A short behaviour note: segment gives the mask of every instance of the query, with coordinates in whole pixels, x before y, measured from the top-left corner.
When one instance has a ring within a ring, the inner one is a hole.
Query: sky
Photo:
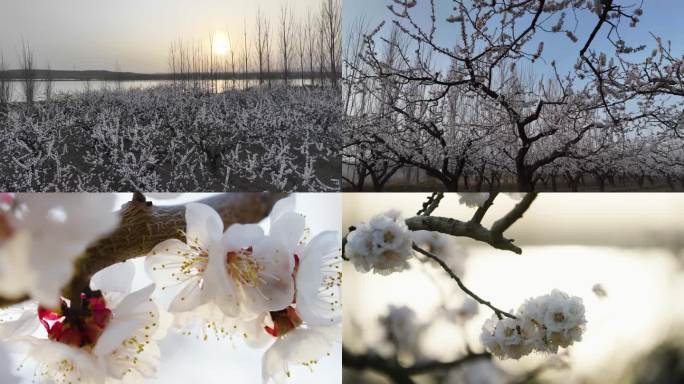
[[[128,0],[106,1],[80,0],[0,0],[0,50],[11,68],[15,66],[22,38],[30,44],[35,52],[37,67],[46,67],[48,60],[52,69],[105,70],[114,70],[118,61],[123,71],[152,73],[167,71],[168,50],[171,42],[180,37],[188,40],[206,38],[212,33],[221,32],[234,37],[242,36],[244,19],[248,19],[248,30],[252,29],[258,7],[270,18],[272,31],[277,29],[276,23],[282,3],[288,2],[298,16],[305,17],[308,9],[315,13],[321,0]]]
[[[652,48],[654,41],[649,32],[662,37],[666,40],[672,40],[674,53],[681,55],[684,50],[684,30],[681,26],[681,16],[684,12],[684,1],[678,0],[643,0],[643,9],[644,13],[636,29],[630,29],[626,20],[621,29],[624,33],[623,38],[634,45],[647,44]],[[578,53],[596,22],[596,15],[588,15],[579,19],[579,23],[575,33],[580,40],[576,43],[572,43],[568,38],[561,34],[556,34],[552,37],[546,37],[544,51],[542,58],[548,61],[539,64],[533,68],[540,71],[547,71],[549,62],[554,58],[561,69],[566,70],[575,64]],[[391,20],[394,16],[387,10],[387,5],[394,4],[393,0],[343,0],[343,13],[345,34],[349,31],[354,22],[362,18],[374,28],[383,20]],[[436,40],[445,46],[452,47],[451,41],[458,37],[460,26],[456,23],[452,24],[445,21],[453,6],[451,1],[444,1],[436,0],[437,23]],[[430,6],[428,0],[418,0],[416,6],[409,11],[411,15],[422,22],[427,21],[430,13]],[[591,48],[607,48],[607,44],[600,39],[596,39]],[[574,26],[574,18],[569,13],[566,18],[566,27]],[[642,0],[621,0],[619,4],[639,4]],[[534,39],[530,46],[532,51],[537,45],[538,41]],[[601,33],[605,39],[608,29],[604,29]],[[387,23],[384,29],[389,30],[391,24]],[[394,9],[399,9],[395,3]],[[646,51],[650,53],[650,48]]]

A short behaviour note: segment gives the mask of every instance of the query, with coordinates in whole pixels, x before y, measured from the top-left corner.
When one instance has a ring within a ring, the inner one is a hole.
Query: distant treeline
[[[31,78],[35,80],[40,80],[63,81],[67,80],[84,81],[92,80],[99,81],[129,81],[152,80],[173,80],[178,76],[171,73],[156,73],[148,74],[144,73],[120,72],[101,70],[83,70],[79,71],[69,70],[51,70],[35,69],[32,73]],[[193,78],[205,79],[234,80],[246,79],[248,80],[265,79],[303,78],[310,79],[330,78],[332,74],[329,72],[322,73],[318,71],[309,71],[284,74],[285,72],[280,72],[262,73],[257,72],[239,73],[194,73],[189,75]],[[26,80],[26,72],[20,69],[0,71],[0,79],[9,80]],[[338,72],[336,77],[341,78],[341,73]]]

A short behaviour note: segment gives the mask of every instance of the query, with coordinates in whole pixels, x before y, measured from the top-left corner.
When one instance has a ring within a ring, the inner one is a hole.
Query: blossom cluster
[[[290,375],[290,364],[313,365],[340,341],[340,321],[341,254],[339,234],[333,231],[322,232],[307,241],[305,217],[294,212],[294,197],[282,199],[271,210],[268,234],[257,224],[233,224],[225,230],[221,216],[209,206],[195,203],[186,205],[186,228],[181,232],[186,240],[170,239],[159,243],[145,258],[145,269],[154,283],[132,293],[135,268],[132,262],[117,263],[96,273],[80,294],[60,298],[60,289],[70,278],[74,258],[100,236],[114,228],[118,220],[111,220],[112,203],[106,195],[82,195],[70,200],[69,195],[42,196],[2,195],[0,215],[0,277],[17,272],[16,260],[29,278],[19,291],[0,290],[0,296],[29,293],[35,301],[0,311],[0,345],[10,347],[10,351],[25,351],[36,364],[35,382],[99,384],[136,383],[155,375],[161,359],[158,343],[171,330],[208,339],[209,333],[218,339],[238,337],[251,347],[268,347],[262,358],[262,381],[281,383]],[[37,279],[53,279],[53,274],[39,265],[59,265],[66,277],[51,281],[48,287]],[[55,233],[40,230],[40,219]],[[67,222],[71,232],[54,228]],[[169,305],[163,305],[166,293],[171,295]],[[4,369],[5,355],[0,355],[0,369]],[[97,220],[97,214],[104,215],[104,223]],[[83,213],[83,204],[92,209]],[[52,244],[54,253],[45,251]],[[82,236],[67,236],[78,231]]]
[[[59,290],[70,280],[73,270],[73,262],[92,242],[114,230],[118,224],[119,218],[113,211],[114,197],[108,194],[55,193],[49,194],[13,194],[1,193],[0,198],[0,296],[8,298],[18,298],[28,294],[41,303],[54,306],[59,304]]]
[[[364,272],[373,271],[380,274],[385,275],[404,270],[409,267],[408,261],[412,255],[412,237],[411,233],[401,217],[399,211],[392,210],[382,214],[374,216],[368,223],[362,223],[348,235],[345,247],[345,253],[355,266],[357,270]]]
[[[341,317],[340,289],[342,277],[340,240],[337,232],[325,231],[304,242],[305,217],[294,212],[294,198],[286,198],[278,202],[271,211],[269,234],[265,233],[258,224],[233,224],[224,231],[222,219],[210,206],[196,203],[187,205],[185,241],[171,239],[158,244],[146,258],[146,271],[163,291],[174,291],[167,309],[174,317],[172,327],[187,335],[194,335],[205,340],[210,337],[218,339],[240,337],[250,347],[264,347],[271,344],[262,359],[262,377],[265,384],[271,380],[282,384],[290,374],[289,364],[313,365],[339,341]]]
[[[505,317],[500,319],[494,315],[485,322],[482,329],[481,340],[486,349],[493,354],[503,359],[518,359],[535,351],[557,353],[559,348],[565,348],[577,341],[581,341],[586,322],[585,315],[585,309],[581,298],[569,295],[558,290],[554,290],[549,294],[529,299],[522,304],[516,314],[516,318]]]
[[[17,350],[23,350],[36,362],[36,381],[40,383],[78,383],[91,384],[137,382],[154,374],[159,363],[160,353],[157,341],[166,334],[158,307],[151,299],[154,284],[131,293],[131,288],[135,270],[133,263],[125,262],[107,268],[97,273],[91,280],[90,284],[80,296],[81,304],[73,305],[68,299],[61,299],[59,307],[53,308],[32,304],[15,311],[8,321],[0,322],[0,341]]]

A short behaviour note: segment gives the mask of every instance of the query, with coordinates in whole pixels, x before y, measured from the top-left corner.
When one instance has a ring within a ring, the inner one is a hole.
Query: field
[[[339,189],[341,122],[340,92],[332,87],[279,87],[229,91],[217,94],[195,89],[168,86],[141,90],[115,91],[94,91],[76,95],[62,95],[30,107],[25,104],[13,104],[5,111],[0,110],[0,191],[228,191],[232,190],[251,191],[274,190],[326,191]]]

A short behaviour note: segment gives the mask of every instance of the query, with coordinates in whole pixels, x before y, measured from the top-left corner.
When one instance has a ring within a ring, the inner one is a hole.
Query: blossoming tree
[[[483,189],[526,191],[557,188],[562,179],[548,182],[571,167],[567,188],[573,190],[572,174],[582,174],[582,183],[605,190],[606,181],[633,189],[644,187],[638,181],[643,173],[662,184],[661,188],[682,188],[682,100],[684,62],[668,41],[638,28],[645,11],[641,2],[612,0],[582,1],[550,0],[480,1],[388,0],[386,19],[375,28],[352,28],[346,55],[344,76],[348,122],[345,126],[345,161],[348,167],[369,170],[384,162],[422,171],[449,191]],[[364,173],[356,171],[350,184],[357,188]],[[643,36],[629,41],[635,30]]]
[[[0,215],[0,373],[3,384],[16,378],[7,368],[6,349],[25,352],[36,367],[34,379],[42,383],[131,383],[154,377],[164,356],[158,344],[170,332],[220,340],[243,340],[249,346],[268,348],[262,357],[262,382],[286,383],[292,364],[312,366],[339,342],[339,290],[341,283],[339,234],[330,230],[309,237],[304,215],[294,212],[294,197],[268,193],[223,194],[185,205],[156,207],[140,193],[135,193],[133,200],[114,213],[112,195],[84,194],[3,194]],[[132,259],[143,256],[145,269],[153,284],[134,291],[131,286],[137,270]],[[270,221],[267,233],[256,223],[266,218]]]

